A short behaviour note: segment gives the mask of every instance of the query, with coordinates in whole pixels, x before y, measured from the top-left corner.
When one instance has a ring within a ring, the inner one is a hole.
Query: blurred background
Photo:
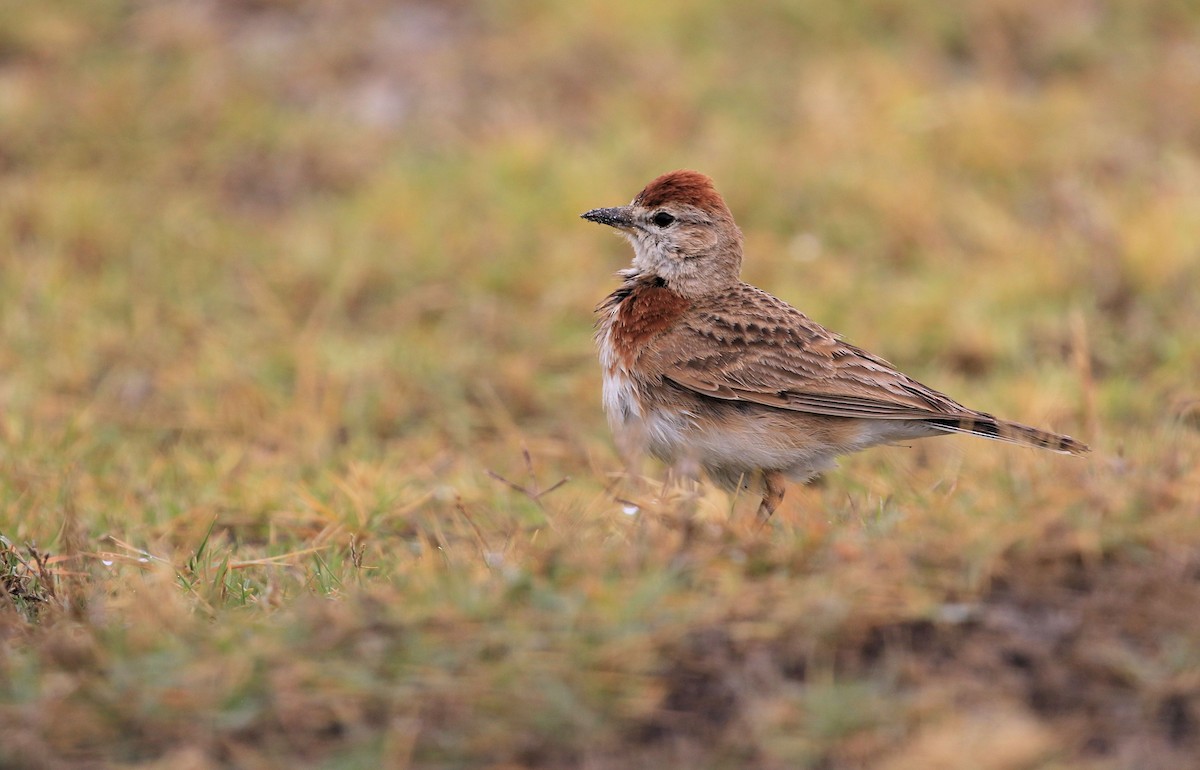
[[[1107,408],[1148,418],[1191,392],[1198,359],[1194,289],[1200,279],[1200,57],[1195,6],[1182,2],[980,0],[947,7],[892,2],[668,3],[117,2],[5,2],[0,30],[0,231],[4,236],[2,402],[8,439],[97,430],[233,434],[267,447],[299,441],[314,452],[357,441],[355,452],[416,439],[409,456],[422,463],[443,449],[475,451],[506,427],[560,440],[558,452],[594,452],[602,428],[590,337],[591,311],[630,256],[622,243],[576,219],[586,208],[622,203],[663,170],[692,166],[714,177],[747,235],[746,275],[852,339],[950,390],[961,377],[983,379],[964,393],[1003,409],[1033,394],[995,395],[1024,385],[1050,391],[1024,415],[1079,431],[1070,318],[1084,322]]]
[[[449,639],[475,638],[462,585],[490,587],[497,554],[555,588],[562,554],[609,577],[584,592],[612,610],[645,588],[644,564],[671,564],[674,529],[648,535],[620,516],[621,468],[601,412],[591,313],[631,257],[626,243],[577,216],[588,208],[622,204],[658,173],[687,166],[712,175],[747,237],[744,276],[915,376],[975,407],[1081,437],[1098,451],[1078,464],[952,439],[853,457],[825,488],[791,494],[778,518],[785,535],[753,569],[730,547],[749,532],[714,534],[714,557],[740,587],[782,569],[797,613],[837,615],[817,632],[858,645],[880,619],[927,617],[941,603],[986,595],[993,575],[1033,569],[1005,561],[1008,548],[1061,539],[1070,558],[1094,567],[1127,547],[1186,573],[1196,563],[1200,336],[1200,5],[1186,0],[1076,0],[645,2],[190,0],[0,0],[0,535],[78,557],[103,553],[114,573],[86,560],[91,595],[118,597],[150,560],[170,565],[162,599],[235,625],[225,608],[267,607],[410,579],[411,557],[438,548],[463,584],[406,588],[407,606],[452,606]],[[997,715],[1005,742],[1031,748],[1009,755],[970,743],[996,767],[1032,767],[1046,757],[1131,756],[1166,767],[1195,747],[1197,624],[1170,615],[1110,630],[1114,639],[1158,629],[1138,653],[1172,660],[1148,686],[1121,663],[1132,700],[1083,731],[1044,733],[1018,705]],[[858,766],[912,736],[924,715],[901,720],[788,722],[752,751],[760,766]],[[665,658],[693,655],[695,623],[756,604],[737,592],[671,583],[679,593],[675,625],[644,643]],[[662,715],[716,707],[646,663],[632,709],[660,735],[679,726]],[[935,767],[941,740],[975,733],[956,721],[887,767]],[[751,503],[710,495],[702,512],[717,527],[741,527]],[[76,745],[28,727],[26,758]],[[443,737],[407,743],[451,757],[487,756]],[[94,614],[96,646],[118,660],[145,652],[114,641]],[[819,712],[840,715],[866,691],[823,692]],[[582,759],[578,753],[502,754],[518,766]],[[512,728],[511,735],[568,740],[554,721]],[[21,708],[46,707],[38,684],[4,696]],[[530,649],[567,649],[569,632],[553,625]],[[84,678],[71,655],[35,662],[25,673],[57,668]],[[861,570],[826,582],[795,584],[809,568]],[[1092,745],[1119,723],[1154,737]],[[218,655],[198,629],[179,660]],[[838,581],[857,590],[835,613],[825,599]],[[311,630],[331,621],[308,614],[280,625]],[[106,690],[110,718],[140,721]],[[1119,603],[1089,610],[1102,625],[1123,614]],[[931,714],[973,691],[948,687]],[[1049,689],[1088,680],[1090,661]],[[536,492],[565,476],[571,480],[543,501]],[[163,749],[131,738],[138,758]],[[635,540],[647,562],[622,562]],[[900,597],[887,592],[916,579],[922,587]],[[291,642],[263,651],[268,669]],[[599,668],[627,659],[620,645]],[[1147,653],[1165,634],[1179,644]],[[487,681],[509,695],[525,688]]]

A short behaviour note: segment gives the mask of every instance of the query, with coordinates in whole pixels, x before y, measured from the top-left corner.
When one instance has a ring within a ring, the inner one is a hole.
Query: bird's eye
[[[659,211],[652,217],[651,221],[657,226],[663,228],[667,227],[675,221],[675,217],[666,211]]]

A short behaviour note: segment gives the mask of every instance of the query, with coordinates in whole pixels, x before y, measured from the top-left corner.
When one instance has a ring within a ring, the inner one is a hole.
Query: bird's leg
[[[681,495],[677,509],[681,513],[684,520],[689,526],[693,523],[700,498],[700,466],[692,457],[684,457],[674,463],[670,470],[671,476],[680,489]]]
[[[785,486],[782,471],[768,470],[763,472],[763,478],[764,488],[762,500],[758,508],[758,519],[765,524],[783,500],[785,492]]]

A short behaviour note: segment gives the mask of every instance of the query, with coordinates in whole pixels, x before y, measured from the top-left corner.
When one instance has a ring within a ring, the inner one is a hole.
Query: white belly
[[[603,381],[603,404],[610,423],[614,430],[633,421],[640,420],[641,416],[641,411],[632,380],[620,369],[616,369],[605,374]]]
[[[603,381],[603,401],[609,423],[622,451],[634,453],[648,452],[658,458],[670,463],[686,452],[686,446],[693,437],[694,425],[690,414],[683,412],[669,414],[657,408],[643,408],[642,401],[638,396],[636,383],[618,367],[605,375]]]
[[[693,413],[682,409],[669,411],[649,406],[638,396],[636,383],[617,367],[603,379],[604,406],[618,446],[629,457],[645,452],[673,466],[686,475],[695,475],[702,467],[723,487],[734,488],[760,468],[779,468],[796,480],[804,480],[833,466],[834,455],[861,447],[832,447],[816,443],[798,447],[764,414],[747,413],[739,420],[718,425],[706,420],[697,420]]]

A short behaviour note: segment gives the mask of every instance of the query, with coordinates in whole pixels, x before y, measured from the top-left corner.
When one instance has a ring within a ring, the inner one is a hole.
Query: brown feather
[[[715,189],[710,178],[698,172],[687,170],[681,170],[664,174],[649,183],[634,199],[634,205],[653,208],[672,203],[691,205],[706,211],[729,214],[728,209],[723,199]]]
[[[652,279],[634,282],[616,303],[612,339],[619,361],[626,366],[632,366],[635,359],[642,350],[659,336],[676,325],[679,319],[690,308],[690,302]]]

